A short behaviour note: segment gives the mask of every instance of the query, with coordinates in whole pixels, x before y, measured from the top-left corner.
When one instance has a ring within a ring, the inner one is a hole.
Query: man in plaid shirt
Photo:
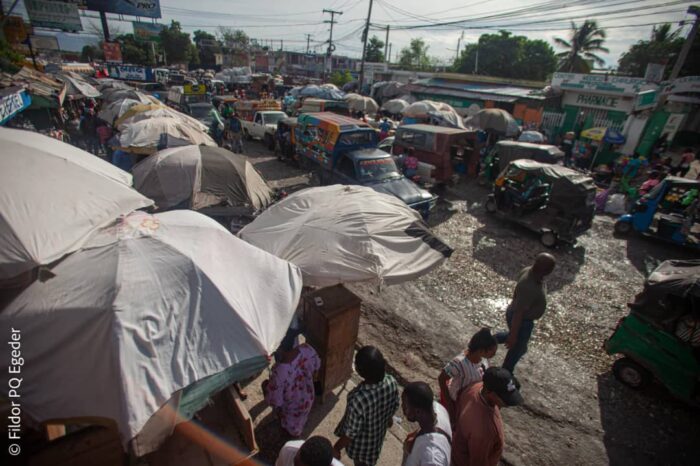
[[[340,459],[341,451],[346,447],[348,456],[354,461],[355,466],[374,466],[378,460],[387,429],[392,425],[392,418],[399,406],[400,400],[397,382],[392,376],[385,373],[385,361],[382,354],[376,347],[366,346],[359,350],[355,358],[355,367],[358,373],[364,380],[348,394],[346,411],[334,434],[340,437],[334,446],[335,456]]]

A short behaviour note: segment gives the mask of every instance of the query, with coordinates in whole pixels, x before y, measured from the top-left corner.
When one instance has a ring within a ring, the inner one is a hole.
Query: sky
[[[654,24],[673,22],[680,28],[679,21],[686,20],[682,33],[686,35],[694,17],[686,13],[688,6],[699,2],[676,0],[484,0],[374,0],[371,18],[370,38],[374,34],[384,41],[388,24],[393,62],[397,59],[399,51],[410,43],[411,39],[422,38],[429,47],[429,53],[448,65],[455,58],[458,43],[463,33],[461,44],[476,42],[481,34],[505,29],[532,39],[544,39],[554,46],[553,37],[568,38],[571,20],[581,24],[585,19],[595,19],[607,32],[606,46],[610,49],[610,54],[602,54],[607,67],[615,67],[619,56],[637,41],[649,37]],[[324,52],[327,44],[331,15],[322,10],[342,11],[342,15],[336,15],[333,36],[336,47],[335,54],[360,57],[362,50],[361,31],[368,14],[369,0],[196,0],[161,0],[162,22],[167,24],[172,20],[180,21],[185,31],[190,32],[200,29],[216,34],[220,26],[242,29],[250,36],[279,48],[282,40],[285,50],[305,51],[309,33],[311,50]],[[99,20],[83,18],[84,32],[78,35],[61,34],[58,41],[63,49],[80,49],[85,42],[93,40],[89,33],[99,26]],[[114,15],[109,27],[114,31],[124,33],[132,32],[131,23],[118,21]],[[19,12],[24,11],[20,1]],[[439,25],[446,22],[453,22],[449,25]]]

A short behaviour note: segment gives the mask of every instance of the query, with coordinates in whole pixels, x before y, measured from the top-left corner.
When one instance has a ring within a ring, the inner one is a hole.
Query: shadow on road
[[[557,261],[557,266],[553,274],[547,280],[549,292],[556,291],[573,282],[585,260],[586,250],[582,247],[563,247],[556,249],[548,249],[541,245],[535,235],[525,228],[515,224],[509,224],[491,217],[484,213],[486,224],[473,232],[473,258],[485,264],[500,275],[511,280],[516,280],[519,272],[525,267],[532,265],[537,254],[544,252],[552,253]]]
[[[673,398],[659,384],[654,384],[647,390],[638,392],[626,387],[616,380],[610,370],[597,376],[598,393],[603,439],[610,465],[633,465],[637,466],[656,465],[676,465],[697,464],[697,460],[700,456],[700,410],[685,405]]]
[[[663,261],[671,259],[697,259],[700,255],[697,251],[651,238],[647,238],[639,235],[631,234],[627,239],[627,257],[634,267],[646,276]]]

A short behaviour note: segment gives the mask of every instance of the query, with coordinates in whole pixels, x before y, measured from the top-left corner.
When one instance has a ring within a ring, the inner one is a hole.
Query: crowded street
[[[203,0],[196,8],[179,0],[21,0],[0,3],[0,333],[5,342],[0,358],[0,401],[4,464],[23,466],[427,466],[692,465],[700,453],[700,172],[700,4],[640,0],[631,8],[598,1],[513,0],[472,4],[445,0],[437,7],[412,0],[309,0],[303,6],[275,0],[262,4]]]

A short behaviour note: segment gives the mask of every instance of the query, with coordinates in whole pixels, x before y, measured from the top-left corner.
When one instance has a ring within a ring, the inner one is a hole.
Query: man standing
[[[231,142],[231,151],[242,154],[243,153],[242,134],[242,126],[238,115],[235,111],[231,116],[228,121],[228,129],[229,135]]]
[[[335,435],[340,437],[334,446],[335,456],[340,459],[341,451],[346,448],[348,456],[354,461],[355,466],[374,466],[379,458],[386,432],[392,423],[392,417],[398,408],[399,404],[399,395],[397,383],[393,377],[385,373],[385,361],[382,354],[376,347],[366,346],[359,350],[355,358],[355,369],[364,380],[348,394],[346,410],[342,419],[335,430]]]
[[[313,436],[305,441],[299,440],[290,441],[285,444],[280,451],[274,466],[343,466],[342,463],[333,457],[333,448],[331,442],[323,436]]]
[[[518,390],[518,383],[506,369],[493,367],[487,369],[483,377],[483,382],[476,383],[461,393],[458,402],[458,419],[453,433],[454,437],[452,445],[452,466],[495,466],[499,464],[504,446],[504,436],[500,408],[506,406],[516,406],[524,401]]]
[[[429,385],[423,382],[412,382],[405,387],[402,396],[402,408],[406,419],[410,422],[417,422],[419,426],[418,430],[408,435],[404,444],[405,459],[402,466],[450,466],[452,430],[447,412],[443,406],[433,400],[433,393]]]
[[[533,265],[522,270],[519,275],[517,284],[514,291],[512,300],[506,312],[506,319],[509,330],[508,332],[500,332],[495,335],[497,341],[505,344],[508,350],[502,366],[512,374],[517,363],[527,352],[528,343],[534,328],[534,321],[542,317],[546,308],[546,285],[544,280],[554,269],[557,260],[549,253],[542,253],[537,256]]]

